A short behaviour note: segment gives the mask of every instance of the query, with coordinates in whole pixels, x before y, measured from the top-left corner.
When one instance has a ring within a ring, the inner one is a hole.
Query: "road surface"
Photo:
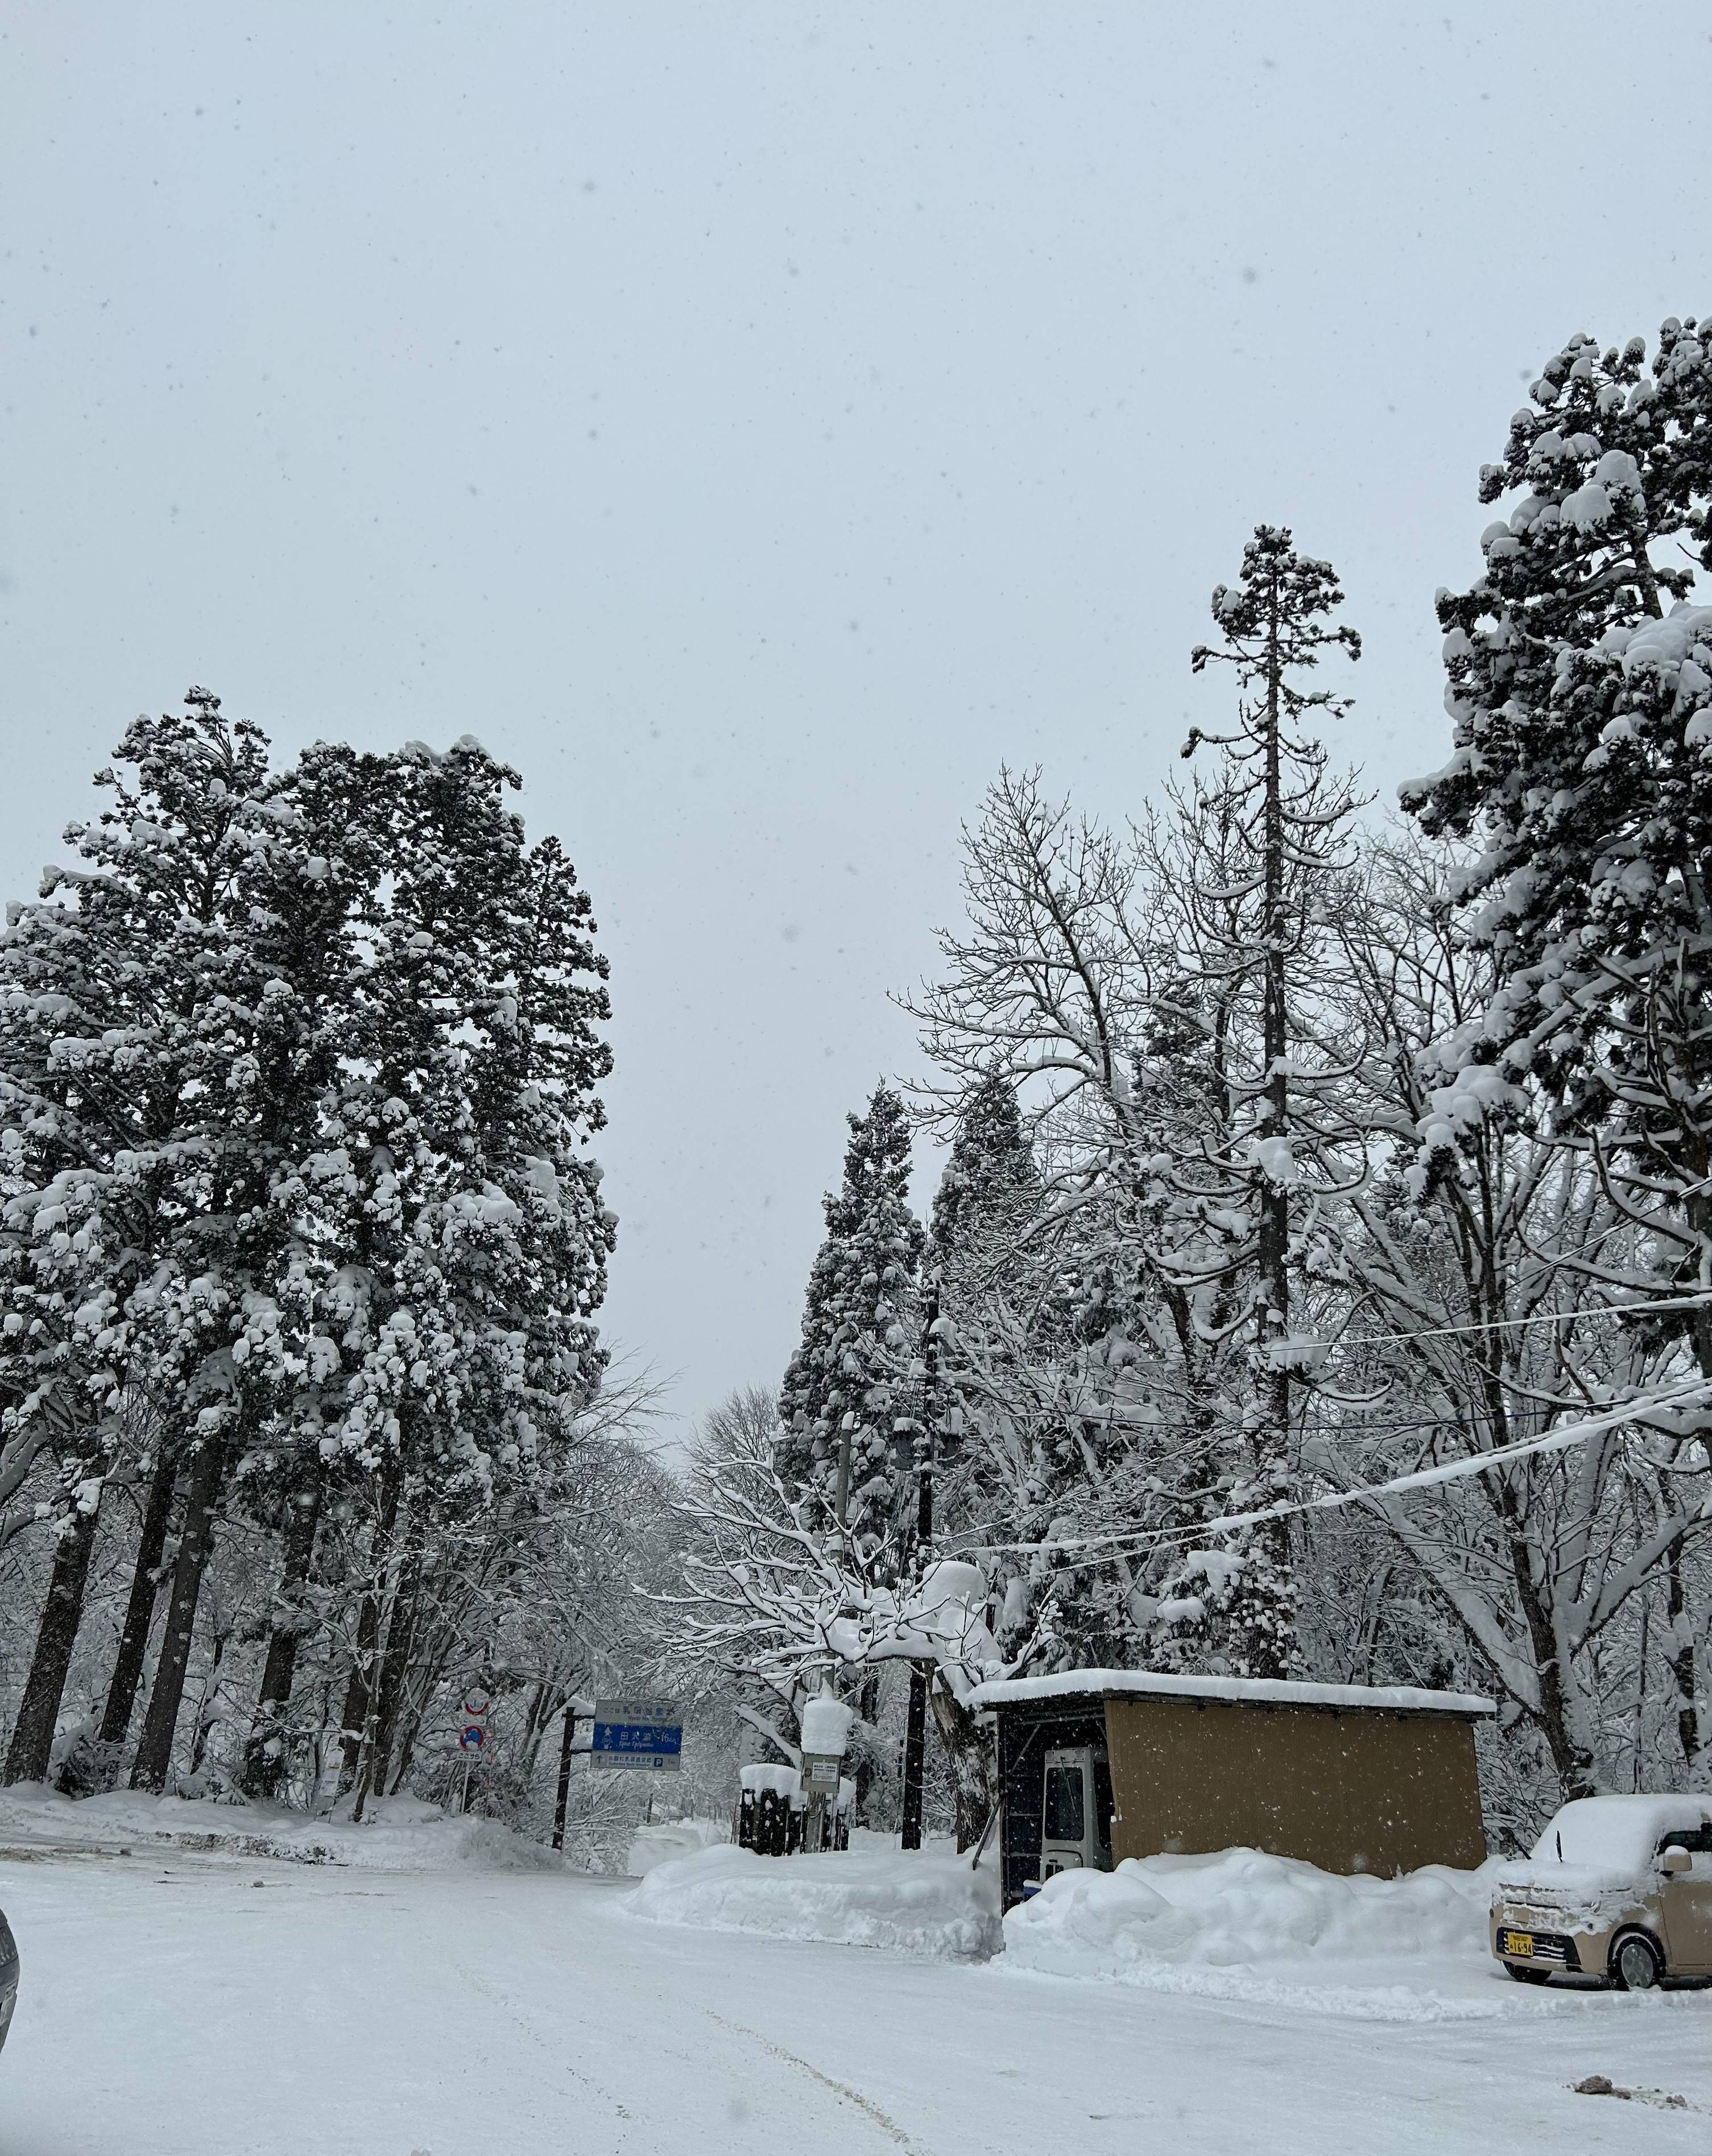
[[[1712,2148],[1712,1994],[1570,1999],[1543,2015],[1517,1998],[1494,2020],[1372,2025],[1304,2009],[1136,1992],[856,1950],[646,1925],[623,1911],[623,1884],[551,1874],[362,1872],[235,1858],[34,1851],[0,1855],[0,1901],[19,1937],[25,1970],[18,2019],[0,2066],[0,2156],[750,2156],[792,2147],[822,2156],[1118,2156],[1147,2151],[1424,2156],[1551,2144],[1627,2152]],[[1588,2074],[1689,2097],[1694,2112],[1571,2093],[1568,2084]]]

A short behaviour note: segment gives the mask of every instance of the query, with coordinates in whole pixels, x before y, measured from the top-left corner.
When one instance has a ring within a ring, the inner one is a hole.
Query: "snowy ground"
[[[1432,2019],[1360,2019],[1277,1962],[1250,1995],[1212,1996],[966,1964],[651,1922],[628,1902],[644,1889],[561,1871],[490,1871],[455,1855],[446,1869],[392,1871],[126,1840],[91,1817],[78,1845],[57,1813],[34,1823],[10,1810],[0,1820],[0,1899],[18,1935],[25,1966],[18,2019],[0,2066],[0,2156],[451,2156],[464,2150],[719,2156],[803,2139],[828,2156],[1024,2156],[1068,2146],[1084,2156],[1145,2148],[1150,2129],[1176,2152],[1483,2151],[1572,2134],[1587,2149],[1704,2151],[1712,2114],[1712,1993],[1637,1998],[1525,1990],[1454,1953],[1434,1960]],[[1689,2113],[1570,2093],[1570,2082],[1598,2072],[1624,2086],[1681,2092],[1699,2108]],[[419,1820],[391,1825],[417,1850],[442,1827]]]

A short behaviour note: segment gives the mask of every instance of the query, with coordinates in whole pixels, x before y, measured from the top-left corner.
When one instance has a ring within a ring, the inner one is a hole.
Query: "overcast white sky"
[[[0,895],[26,894],[128,717],[206,683],[289,749],[320,734],[378,745],[473,733],[524,770],[531,829],[561,834],[593,894],[616,1004],[607,1189],[623,1223],[606,1326],[694,1415],[735,1384],[782,1373],[851,1106],[913,1060],[912,1029],[884,997],[932,965],[932,927],[955,913],[957,830],[1002,760],[1028,765],[1112,819],[1139,810],[1217,686],[1190,684],[1187,655],[1256,520],[1284,521],[1340,568],[1368,646],[1345,741],[1381,792],[1445,756],[1431,594],[1478,565],[1475,478],[1540,362],[1580,326],[1612,340],[1712,307],[1711,19],[1704,5],[797,5],[179,6],[13,2],[0,18]]]

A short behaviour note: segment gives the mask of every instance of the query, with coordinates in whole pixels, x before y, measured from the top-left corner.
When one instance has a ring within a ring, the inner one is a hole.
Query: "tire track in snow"
[[[569,2062],[563,2055],[557,2030],[551,2038],[543,2033],[526,2009],[500,1986],[460,1962],[454,1964],[457,1974],[474,1990],[500,2009],[537,2046],[548,2054],[556,2070],[611,2107],[617,2118],[628,2127],[633,2117],[625,2106],[605,2087]]]
[[[731,2022],[706,2009],[711,2020],[723,2028],[749,2036],[773,2057],[795,2067],[844,2101],[855,2105],[873,2123],[909,2156],[929,2156],[929,2153],[878,2105],[856,2090],[828,2075],[803,2059],[745,2025]]]

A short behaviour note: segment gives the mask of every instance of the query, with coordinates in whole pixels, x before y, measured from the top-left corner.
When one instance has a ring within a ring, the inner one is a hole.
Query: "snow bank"
[[[1436,2020],[1506,2010],[1507,2001],[1490,1995],[1486,1922],[1496,1864],[1471,1872],[1432,1866],[1399,1879],[1332,1875],[1305,1862],[1240,1848],[1212,1855],[1125,1860],[1110,1873],[1073,1870],[1058,1876],[1004,1918],[1007,1969],[1222,1996],[1304,2003],[1384,2020]]]
[[[848,1851],[773,1859],[729,1845],[659,1865],[621,1905],[633,1915],[655,1922],[890,1949],[930,1958],[968,1960],[991,1956],[1001,1943],[997,1877],[991,1865],[973,1871],[967,1859],[918,1852]]]
[[[449,1815],[433,1805],[402,1796],[371,1802],[362,1825],[316,1818],[279,1806],[262,1804],[222,1804],[120,1791],[74,1800],[39,1784],[18,1784],[0,1792],[0,1837],[74,1847],[182,1851],[389,1871],[428,1871],[469,1866],[510,1871],[561,1869],[561,1857],[495,1821],[472,1815]]]
[[[1332,1874],[1301,1861],[1239,1848],[1206,1856],[1160,1856],[1121,1862],[1111,1873],[1071,1871],[1055,1876],[1033,1897],[1011,1912],[1006,1922],[1007,1949],[1018,1965],[1120,1978],[1132,1964],[1161,1961],[1214,1966],[1379,1954],[1409,1958],[1471,1946],[1484,1953],[1492,1866],[1472,1872],[1433,1866],[1397,1879]]]
[[[638,1829],[631,1845],[626,1868],[629,1876],[642,1879],[659,1866],[699,1852],[707,1847],[725,1844],[730,1837],[726,1822],[700,1819],[656,1822]]]

